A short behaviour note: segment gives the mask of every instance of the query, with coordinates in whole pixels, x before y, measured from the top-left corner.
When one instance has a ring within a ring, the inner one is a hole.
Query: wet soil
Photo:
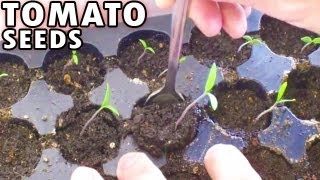
[[[59,93],[70,95],[74,92],[78,91],[85,94],[89,92],[103,83],[106,72],[105,67],[101,59],[97,57],[92,54],[83,53],[79,51],[78,53],[79,65],[72,63],[71,56],[71,52],[67,53],[65,52],[57,52],[53,55],[46,58],[44,65],[45,77],[46,82],[53,87],[53,89]]]
[[[250,163],[260,176],[264,179],[295,179],[295,175],[291,173],[293,169],[281,155],[278,155],[271,151],[265,148],[260,146],[255,146],[257,147],[251,147],[244,152],[244,154],[249,161]]]
[[[137,144],[154,156],[158,157],[166,153],[185,148],[194,138],[196,134],[198,122],[195,110],[197,108],[193,108],[188,112],[183,120],[175,131],[175,122],[180,116],[183,111],[189,103],[186,101],[182,102],[163,105],[162,106],[155,103],[141,107],[138,106],[134,108],[132,115],[132,121],[131,127],[134,137],[137,142]]]
[[[167,35],[159,32],[154,32],[146,31],[145,33],[141,32],[137,34],[135,33],[127,37],[120,42],[118,50],[119,66],[130,79],[138,78],[143,81],[147,82],[154,89],[160,88],[162,85],[162,80],[157,76],[167,68],[169,52],[169,44],[170,40]],[[139,39],[145,40],[148,45],[154,49],[155,54],[151,53],[146,53],[140,61],[139,65],[137,63],[140,56],[144,51],[143,47],[139,41]]]
[[[82,104],[82,106],[77,106],[67,112],[61,114],[58,118],[56,126],[56,139],[60,147],[62,153],[65,159],[71,162],[76,163],[80,165],[84,165],[93,167],[102,163],[109,159],[113,158],[117,155],[120,143],[119,125],[119,121],[113,117],[109,111],[105,110],[101,111],[96,117],[94,121],[90,124],[82,136],[79,135],[84,125],[99,108],[100,107],[88,104]]]
[[[223,82],[218,85],[214,90],[213,94],[216,96],[219,103],[216,111],[214,111],[209,107],[207,108],[210,117],[219,123],[219,125],[226,129],[239,130],[243,130],[247,132],[253,132],[264,129],[269,125],[272,117],[270,113],[264,116],[258,121],[255,123],[253,122],[258,115],[265,110],[269,108],[271,104],[267,95],[263,88],[257,83],[253,81],[243,79],[233,82]]]
[[[310,46],[306,48],[302,53],[301,48],[305,45],[300,39],[305,36],[311,36],[312,38],[319,37],[315,33],[302,29],[279,20],[273,18],[266,15],[263,15],[261,22],[261,28],[260,35],[263,41],[265,41],[269,48],[274,52],[281,55],[290,56],[299,60],[308,60],[308,55],[318,48],[315,46]]]
[[[310,162],[311,168],[313,175],[314,176],[315,176],[319,178],[320,178],[320,160],[319,162],[320,156],[320,142],[315,143],[309,150],[307,150],[308,161]]]
[[[196,163],[192,163],[184,161],[182,158],[178,157],[173,157],[172,161],[171,161],[161,168],[161,170],[165,177],[169,180],[187,180],[185,179],[192,180],[211,180],[204,166],[200,164]],[[169,158],[170,161],[171,156],[176,156],[172,154]]]
[[[26,65],[23,64],[22,60],[18,60],[13,58],[13,57],[2,55],[0,55],[0,74],[5,73],[9,76],[0,78],[0,97],[1,101],[0,102],[0,109],[3,108],[9,107],[17,102],[25,96],[28,92],[31,81],[31,74]]]
[[[212,37],[207,37],[203,34],[201,32],[197,27],[192,30],[192,36],[190,42],[190,46],[191,52],[200,62],[208,67],[211,67],[212,63],[216,63],[219,67],[230,68],[235,68],[243,63],[250,58],[251,54],[251,46],[245,46],[238,54],[238,48],[246,41],[242,38],[238,39],[232,39],[228,34],[223,31],[220,35]]]
[[[314,176],[310,171],[306,162],[290,165],[284,157],[265,147],[260,146],[256,138],[252,138],[251,144],[243,151],[243,153],[249,161],[252,166],[260,176],[264,179],[302,179],[310,179]]]
[[[28,123],[22,120],[14,119],[4,120],[1,116],[0,121],[0,145],[1,149],[0,156],[0,179],[20,179],[25,176],[30,176],[37,165],[40,159],[41,155],[41,147],[39,139],[39,135],[36,130]]]
[[[318,121],[320,121],[320,108],[319,110],[320,104],[320,68],[308,65],[301,65],[295,70],[290,73],[288,77],[288,84],[287,91],[285,97],[290,99],[295,98],[297,101],[286,104],[293,112],[298,118],[302,119],[307,120],[315,118]]]

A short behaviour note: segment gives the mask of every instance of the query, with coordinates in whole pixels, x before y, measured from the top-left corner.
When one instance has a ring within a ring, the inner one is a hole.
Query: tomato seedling
[[[79,64],[79,60],[78,53],[76,50],[72,50],[71,53],[71,58],[72,59],[68,60],[68,62],[64,65],[63,72],[65,72],[66,68],[72,65],[73,64],[77,65]]]
[[[6,77],[10,76],[6,73],[0,73],[0,78]]]
[[[140,62],[145,55],[149,52],[155,54],[155,50],[150,46],[149,46],[145,40],[141,39],[139,39],[140,44],[143,46],[144,50],[143,52],[139,57],[137,61],[137,64],[135,65],[139,65],[140,63]]]
[[[283,99],[283,97],[287,88],[288,83],[286,82],[284,82],[281,86],[278,91],[276,102],[268,109],[264,111],[260,114],[259,114],[255,120],[256,121],[257,121],[264,115],[268,113],[273,111],[279,104],[283,104],[287,102],[293,102],[297,100],[295,99]]]
[[[181,57],[179,60],[179,64],[185,62],[187,60],[185,56]],[[165,70],[161,72],[158,76],[158,78],[159,78],[165,74],[168,70],[169,69],[165,69]]]
[[[211,68],[205,85],[205,89],[204,91],[198,98],[188,105],[179,118],[176,122],[176,124],[175,128],[177,128],[177,127],[183,119],[188,111],[197,103],[208,95],[211,106],[213,110],[216,110],[218,106],[218,103],[217,99],[211,92],[215,84],[217,75],[217,67],[215,63],[214,63]]]
[[[106,88],[104,99],[100,107],[86,123],[82,129],[80,135],[82,136],[85,130],[88,126],[89,124],[93,122],[94,118],[103,110],[106,109],[110,111],[116,116],[120,116],[119,112],[118,111],[115,107],[110,104],[111,91],[108,83],[107,85],[107,90]]]
[[[302,37],[301,40],[301,41],[305,43],[306,44],[302,47],[301,52],[303,52],[307,47],[311,45],[316,45],[314,46],[319,45],[320,45],[320,37],[315,38],[313,39],[309,36],[304,36],[306,37]]]
[[[244,47],[247,45],[258,45],[263,43],[263,41],[261,39],[252,37],[253,36],[251,36],[247,35],[243,36],[243,40],[244,39],[247,41],[244,43],[239,47],[237,52],[239,53],[242,49]]]
[[[78,56],[78,54],[76,50],[72,50],[72,62],[77,65],[78,65],[79,61]]]

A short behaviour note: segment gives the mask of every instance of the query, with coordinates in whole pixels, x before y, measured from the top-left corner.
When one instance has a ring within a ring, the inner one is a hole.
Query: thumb
[[[87,167],[79,167],[77,168],[76,168],[72,174],[70,179],[73,180],[103,180],[102,176],[94,169]]]
[[[231,179],[246,180],[260,180],[261,178],[257,173],[252,167],[249,162],[245,157],[235,146],[229,145],[218,144],[210,148],[206,154],[204,160],[205,166],[211,178],[217,180]]]
[[[144,153],[131,152],[133,153],[127,153],[126,155],[122,156],[118,163],[117,172],[117,176],[119,180],[151,180],[149,179],[156,180],[165,180],[165,178],[161,172],[152,162]]]

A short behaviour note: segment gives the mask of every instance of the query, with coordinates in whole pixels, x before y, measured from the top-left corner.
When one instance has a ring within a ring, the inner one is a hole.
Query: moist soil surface
[[[200,62],[210,68],[214,62],[220,67],[229,68],[234,68],[240,65],[250,58],[251,54],[251,46],[245,46],[238,54],[238,48],[246,41],[243,39],[232,39],[228,34],[223,31],[220,35],[213,37],[208,37],[201,33],[201,31],[197,28],[192,29],[192,36],[190,42],[190,50],[194,57],[198,59]]]
[[[150,53],[146,53],[141,60],[139,64],[137,64],[138,59],[142,54],[144,50],[143,46],[141,44],[138,39],[132,39],[129,37],[119,44],[118,59],[119,57],[119,66],[130,79],[139,78],[140,80],[148,82],[148,84],[155,88],[160,88],[162,85],[162,81],[158,78],[159,74],[163,72],[167,67],[168,63],[169,49],[169,42],[170,40],[168,36],[162,33],[152,33],[141,39],[145,40],[148,45],[154,49],[156,54]]]
[[[195,108],[190,109],[176,130],[175,129],[175,122],[180,116],[183,111],[189,103],[188,104],[188,100],[183,102],[175,103],[163,105],[161,106],[155,103],[141,107],[138,106],[134,108],[132,115],[132,122],[131,129],[133,133],[135,139],[140,147],[147,151],[151,154],[157,157],[161,156],[162,154],[176,150],[183,149],[193,140],[197,132],[197,128],[198,122],[197,117],[195,113]]]
[[[69,111],[61,114],[58,118],[56,126],[56,139],[60,147],[62,153],[65,159],[71,162],[92,167],[104,162],[109,159],[111,159],[117,155],[120,143],[119,125],[119,121],[113,117],[111,113],[107,110],[103,110],[99,113],[91,124],[87,128],[82,136],[79,135],[84,125],[99,108],[98,106],[91,105],[87,104],[75,107]]]
[[[9,76],[0,78],[0,100],[1,98],[0,104],[0,108],[4,108],[9,107],[17,102],[27,94],[28,92],[31,81],[31,74],[27,67],[20,62],[13,60],[9,59],[3,60],[5,59],[0,58],[0,74],[5,72]]]
[[[261,86],[253,81],[247,80],[240,80],[233,82],[222,82],[214,89],[214,93],[219,103],[217,110],[213,111],[209,106],[208,111],[210,117],[219,123],[219,125],[226,129],[241,130],[248,132],[252,132],[264,129],[270,124],[271,118],[270,114],[265,115],[261,119],[254,123],[255,118],[262,112],[267,109],[271,106],[266,94]]]
[[[71,51],[69,55],[63,54],[59,55],[55,54],[54,57],[50,57],[46,59],[44,66],[45,72],[45,79],[48,84],[53,86],[54,90],[60,93],[66,94],[68,95],[72,94],[76,90],[84,93],[88,93],[88,92],[102,84],[104,80],[104,76],[106,72],[101,60],[91,54],[87,54],[78,52],[79,65],[72,63],[71,56]]]
[[[169,180],[211,180],[204,166],[200,164],[187,162],[180,157],[182,155],[171,154],[169,157],[169,161],[165,166],[161,168],[161,170],[165,177]]]
[[[305,44],[300,39],[305,36],[311,36],[312,38],[319,37],[315,33],[296,27],[282,21],[273,18],[266,15],[263,15],[261,22],[261,28],[260,35],[262,39],[268,46],[271,50],[277,54],[291,57],[299,59],[308,60],[308,55],[317,49],[317,47],[312,45],[308,47],[302,52],[300,51]]]
[[[252,138],[250,145],[245,149],[244,149],[243,153],[257,173],[264,179],[297,179],[301,178],[304,179],[310,179],[316,175],[310,171],[306,162],[298,163],[291,166],[284,157],[267,148],[260,146],[258,142],[257,138]]]
[[[10,119],[7,121],[0,117],[0,145],[1,149],[0,156],[0,179],[20,179],[25,176],[30,176],[37,165],[40,159],[41,155],[41,147],[38,134],[36,130],[32,128],[30,124],[24,121],[16,119]]]
[[[314,176],[319,177],[320,177],[320,160],[319,162],[320,156],[320,142],[318,142],[312,146],[309,150],[307,150],[308,161],[310,162],[312,172]]]
[[[318,121],[320,121],[320,108],[319,110],[320,104],[320,68],[312,66],[305,65],[301,65],[295,70],[290,73],[288,77],[288,84],[287,91],[285,97],[291,99],[295,98],[297,101],[289,103],[287,105],[299,119],[308,120],[315,118]]]

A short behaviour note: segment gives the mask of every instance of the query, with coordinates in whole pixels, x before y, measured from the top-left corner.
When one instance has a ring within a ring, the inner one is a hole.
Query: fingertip
[[[232,38],[236,39],[240,38],[246,33],[247,27],[247,17],[245,9],[240,5],[239,4],[227,3],[219,3],[219,4],[221,11],[223,22],[223,28]]]
[[[262,178],[258,174],[252,167],[249,162],[241,152],[235,146],[223,144],[218,144],[211,147],[207,152],[204,159],[205,166],[209,174],[212,179],[220,180],[225,179],[240,179],[255,180],[259,180]]]
[[[162,9],[166,9],[172,7],[175,2],[175,0],[157,0],[155,1],[157,6]]]
[[[192,1],[189,15],[195,24],[201,31],[205,36],[210,37],[214,36],[220,33],[221,32],[222,24],[222,20],[220,11],[218,6],[217,3],[212,2],[207,0],[198,0],[196,1]]]
[[[150,179],[159,180],[163,180],[165,179],[162,173],[161,172],[152,162],[144,153],[135,152],[131,152],[126,154],[121,157],[118,163],[117,172],[117,176],[119,180],[145,180]]]
[[[76,168],[72,174],[70,179],[73,180],[103,180],[102,176],[94,169],[87,167],[79,167],[77,168]]]

